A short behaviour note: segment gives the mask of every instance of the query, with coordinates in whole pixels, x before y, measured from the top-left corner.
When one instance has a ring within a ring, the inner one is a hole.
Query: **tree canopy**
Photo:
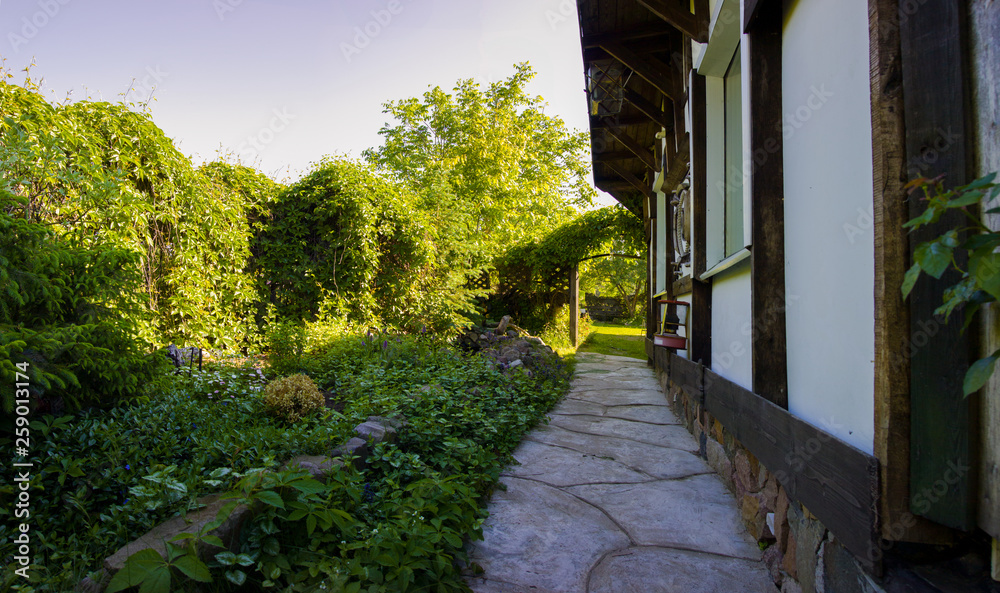
[[[479,247],[478,253],[494,255],[505,248],[527,240],[536,240],[592,203],[595,192],[589,184],[589,136],[569,131],[562,120],[545,114],[544,99],[528,94],[526,87],[535,74],[527,63],[517,65],[513,76],[484,88],[474,80],[460,80],[451,94],[436,86],[422,96],[385,103],[385,112],[395,120],[380,131],[385,144],[364,154],[368,160],[392,177],[422,191],[423,209],[437,210],[446,199],[452,218],[459,218],[465,229],[464,241]],[[448,188],[449,192],[431,191],[427,188]]]

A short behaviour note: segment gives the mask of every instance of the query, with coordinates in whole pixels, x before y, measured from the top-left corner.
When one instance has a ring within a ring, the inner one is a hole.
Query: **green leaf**
[[[916,229],[924,225],[933,223],[936,219],[938,215],[938,210],[932,206],[929,206],[921,215],[905,223],[903,228],[909,228]]]
[[[971,365],[965,376],[963,384],[963,392],[966,397],[982,388],[991,377],[995,369],[995,364],[1000,355],[1000,349],[988,357],[979,360]]]
[[[1000,299],[1000,254],[990,252],[982,255],[974,255],[970,260],[970,270],[973,276],[980,287],[995,298]]]
[[[982,233],[968,238],[962,246],[962,249],[973,251],[983,248],[989,247],[990,248],[1000,245],[1000,233],[996,232],[989,233]]]
[[[231,566],[237,563],[237,555],[229,551],[225,551],[219,553],[215,555],[215,559],[221,564],[225,566]]]
[[[972,182],[964,187],[959,188],[960,191],[966,191],[984,188],[992,184],[997,175],[997,172],[993,172]]]
[[[273,507],[284,509],[285,507],[284,503],[280,495],[273,491],[261,491],[255,495],[255,499],[259,500]]]
[[[291,487],[305,494],[313,494],[323,492],[326,490],[326,486],[314,479],[304,479],[300,480],[296,480],[290,484]]]
[[[906,299],[912,290],[921,273],[921,269],[919,264],[915,264],[906,272],[903,283],[901,287],[903,298]]]
[[[154,549],[144,549],[130,556],[126,561],[123,567],[110,582],[106,593],[114,593],[141,584],[151,573],[160,567],[165,566],[166,562]]]
[[[208,534],[201,537],[201,541],[208,544],[221,548],[225,548],[225,544],[220,537],[213,535]]]
[[[914,259],[926,273],[935,278],[940,278],[941,276],[951,263],[953,250],[947,246],[940,240],[923,243],[918,246],[914,253]]]
[[[236,556],[237,562],[242,566],[247,567],[251,566],[255,563],[254,559],[250,556],[246,554],[240,554]]]
[[[151,572],[143,582],[138,593],[171,593],[171,574],[168,566],[165,565]]]
[[[280,551],[280,545],[277,539],[273,537],[268,537],[264,542],[262,547],[262,551],[266,554],[272,556],[277,556]]]
[[[238,586],[243,585],[246,581],[247,575],[241,570],[230,570],[225,573],[226,579],[230,582]]]
[[[193,580],[200,582],[212,582],[211,574],[206,564],[194,556],[187,555],[178,559],[173,566],[185,575]]]
[[[964,207],[977,204],[983,199],[983,192],[972,191],[963,194],[947,203],[946,207],[951,208]]]

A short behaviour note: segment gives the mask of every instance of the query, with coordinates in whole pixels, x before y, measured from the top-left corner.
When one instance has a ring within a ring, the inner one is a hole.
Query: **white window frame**
[[[696,48],[696,66],[700,75],[706,76],[706,207],[706,271],[699,276],[704,279],[731,267],[748,256],[751,231],[750,174],[746,157],[749,144],[748,128],[749,114],[749,84],[746,76],[748,61],[747,52],[741,51],[743,34],[739,27],[741,3],[737,0],[718,0],[714,8],[709,43]],[[739,224],[739,217],[729,219],[729,242],[727,246],[726,187],[727,168],[731,173],[731,164],[726,164],[726,77],[738,56],[740,60],[740,87],[741,112],[739,124],[742,138],[742,157],[736,167],[742,174],[742,194],[735,199],[742,199],[742,233],[734,232],[733,224]]]

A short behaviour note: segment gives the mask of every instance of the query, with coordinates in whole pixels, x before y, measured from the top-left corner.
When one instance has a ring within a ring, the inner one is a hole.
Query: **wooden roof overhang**
[[[665,168],[675,177],[684,175],[673,162],[681,159],[686,170],[687,139],[684,127],[685,77],[690,61],[689,40],[707,41],[709,17],[706,0],[577,0],[587,89],[591,110],[590,124],[595,185],[615,198],[642,219],[647,198],[653,198],[652,184],[656,174]],[[657,135],[665,131],[667,141],[664,155]]]

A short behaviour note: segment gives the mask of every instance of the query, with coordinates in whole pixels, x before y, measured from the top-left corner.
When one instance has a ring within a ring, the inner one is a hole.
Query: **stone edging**
[[[104,560],[102,570],[98,580],[87,577],[78,584],[75,591],[81,593],[103,593],[115,574],[122,569],[128,557],[144,549],[153,549],[166,558],[166,543],[182,533],[197,533],[206,525],[215,520],[220,510],[233,499],[222,499],[223,494],[219,493],[202,497],[197,500],[203,507],[184,516],[176,516],[155,527],[145,535],[127,544]],[[335,471],[346,465],[343,459],[350,458],[353,466],[358,469],[366,468],[375,443],[395,441],[398,430],[405,425],[405,421],[377,416],[372,416],[354,428],[356,435],[330,451],[328,455],[294,457],[281,466],[281,470],[297,467],[309,472],[315,479],[324,480]],[[236,553],[241,530],[247,519],[259,510],[242,504],[237,506],[220,526],[208,533],[220,538],[229,550]],[[211,558],[223,549],[198,541],[198,554],[203,560]]]

